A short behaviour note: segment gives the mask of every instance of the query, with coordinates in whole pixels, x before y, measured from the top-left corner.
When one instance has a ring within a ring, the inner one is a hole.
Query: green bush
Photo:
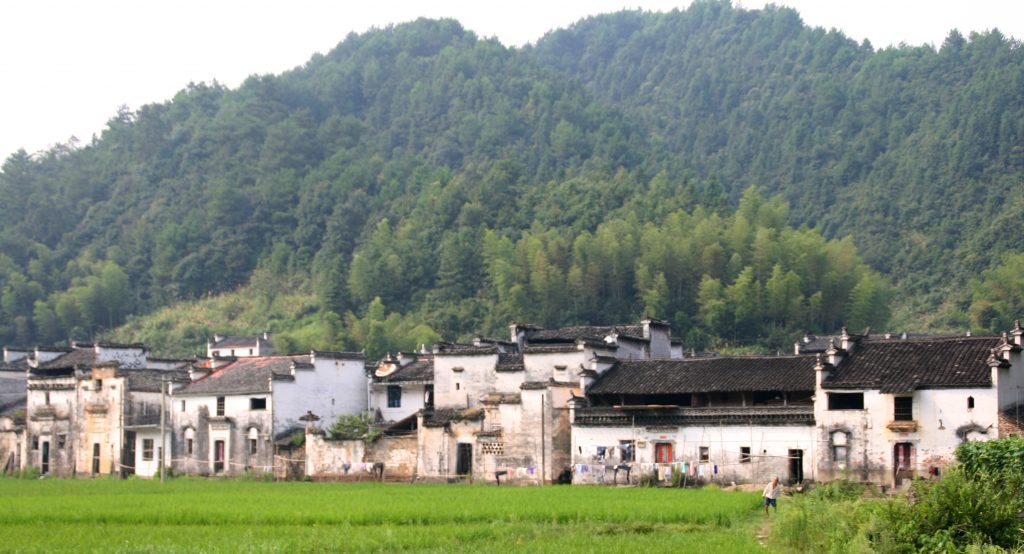
[[[965,442],[959,446],[955,452],[956,457],[967,475],[973,478],[984,476],[988,478],[1001,473],[1024,474],[1024,437],[1009,437],[1003,439],[984,441]]]
[[[910,501],[896,500],[886,503],[880,511],[874,532],[878,543],[887,547],[879,550],[888,551],[900,544],[915,545],[915,550],[931,552],[961,551],[970,546],[993,545],[1005,548],[1021,548],[1024,544],[1018,514],[1024,507],[1024,497],[1021,493],[1024,482],[1019,474],[997,479],[985,478],[979,473],[972,478],[963,467],[957,466],[948,471],[940,481],[916,481],[912,487]]]
[[[15,474],[17,478],[22,479],[30,480],[31,479],[38,479],[40,476],[40,471],[38,468],[29,466],[31,467],[26,467],[20,470]]]

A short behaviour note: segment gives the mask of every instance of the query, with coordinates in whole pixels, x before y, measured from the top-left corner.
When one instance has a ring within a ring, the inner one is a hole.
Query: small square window
[[[397,408],[401,407],[401,401],[402,393],[400,385],[389,385],[387,388],[387,402],[388,408]]]
[[[740,448],[740,463],[751,463],[751,449],[748,445]]]
[[[700,446],[699,449],[699,459],[701,463],[705,463],[709,462],[709,447]]]
[[[903,396],[899,397],[894,397],[894,420],[899,421],[909,421],[913,420],[913,398],[909,396]]]
[[[250,410],[265,410],[267,406],[267,398],[250,398]]]
[[[143,439],[142,444],[142,459],[148,461],[153,460],[154,454],[154,439]]]

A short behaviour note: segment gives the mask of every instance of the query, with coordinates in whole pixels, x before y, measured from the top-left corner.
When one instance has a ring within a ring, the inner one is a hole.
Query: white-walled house
[[[207,342],[207,358],[225,358],[258,357],[272,355],[276,353],[270,334],[265,332],[258,335],[236,336],[230,336],[214,335],[213,339]]]
[[[302,429],[304,425],[300,418],[311,412],[327,423],[340,416],[362,412],[368,408],[364,357],[361,353],[313,352],[308,355],[246,357],[227,360],[216,360],[211,372],[173,392],[174,467],[177,472],[188,474],[238,474],[249,470],[271,472],[275,463],[274,441]]]
[[[569,402],[580,393],[580,372],[596,360],[668,358],[676,352],[667,323],[648,319],[638,325],[586,326],[546,329],[531,325],[512,324],[509,342],[477,339],[472,345],[439,344],[434,347],[434,409],[421,411],[418,420],[417,474],[422,478],[471,479],[488,481],[501,479],[523,483],[540,483],[568,480],[570,474],[572,433],[569,416]]]
[[[690,483],[763,481],[777,475],[785,482],[795,483],[813,477],[814,443],[813,379],[814,356],[759,357],[735,356],[662,360],[626,360],[594,365],[584,376],[585,398],[574,399],[572,406],[572,442],[573,482],[580,484],[639,482],[643,475],[662,482],[683,475]]]
[[[1021,361],[1021,329],[1019,323],[1009,335],[910,339],[867,339],[842,333],[816,364],[815,422],[819,445],[818,468],[823,481],[847,475],[878,483],[900,486],[907,479],[940,473],[953,461],[955,448],[967,440],[986,440],[1020,433],[1020,421],[1011,421],[1005,414],[1020,403],[1024,382],[1024,365]]]
[[[397,422],[413,416],[421,410],[434,408],[434,376],[433,353],[429,352],[409,353],[402,352],[392,358],[390,354],[373,368],[370,384],[370,409],[385,422]]]

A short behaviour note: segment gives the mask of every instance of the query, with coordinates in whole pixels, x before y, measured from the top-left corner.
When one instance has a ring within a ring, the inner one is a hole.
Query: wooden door
[[[225,441],[221,440],[215,441],[214,454],[214,473],[220,473],[224,471],[225,467]]]

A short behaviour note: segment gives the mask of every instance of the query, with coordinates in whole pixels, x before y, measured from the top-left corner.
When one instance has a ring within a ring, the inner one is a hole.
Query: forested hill
[[[415,339],[456,338],[480,331],[499,335],[512,318],[548,325],[625,321],[647,314],[668,319],[695,346],[752,339],[779,346],[796,331],[888,324],[890,297],[904,321],[926,314],[934,325],[967,325],[968,280],[1018,247],[1024,215],[1021,192],[1024,83],[1019,45],[995,32],[966,39],[952,33],[940,50],[904,47],[879,51],[804,25],[791,9],[742,10],[722,3],[698,2],[686,11],[661,14],[626,12],[586,19],[520,50],[479,38],[452,20],[423,20],[347,37],[338,47],[283,75],[252,77],[237,89],[193,83],[167,102],[118,113],[90,144],[67,144],[33,156],[19,151],[3,163],[0,181],[0,342],[28,344],[98,336],[156,341],[171,349],[201,343],[211,332],[272,330],[292,347],[392,348]],[[195,316],[195,300],[236,291],[254,305],[271,306],[276,298],[302,298],[298,308],[243,317],[237,301],[215,315]],[[977,319],[986,325],[1005,316],[989,306]],[[133,317],[167,307],[157,319]],[[194,314],[184,323],[167,314]]]

